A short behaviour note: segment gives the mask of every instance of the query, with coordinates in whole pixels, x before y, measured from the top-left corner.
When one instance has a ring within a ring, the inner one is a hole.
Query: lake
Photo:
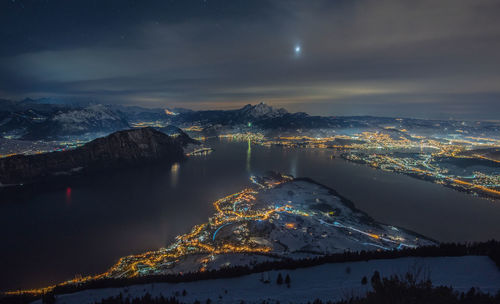
[[[0,193],[0,228],[1,233],[0,278],[0,290],[38,287],[72,278],[78,274],[84,275],[102,272],[115,263],[119,257],[165,246],[179,234],[188,232],[193,225],[204,222],[213,212],[212,202],[221,197],[240,190],[250,184],[249,175],[261,175],[270,170],[291,174],[297,177],[309,177],[336,190],[378,221],[406,228],[440,241],[483,241],[493,238],[500,239],[500,203],[476,197],[431,183],[401,175],[385,172],[332,157],[332,150],[265,147],[247,143],[214,140],[210,142],[215,152],[205,156],[196,156],[174,166],[148,166],[108,172],[90,178],[69,180],[63,188],[32,191],[7,195]]]

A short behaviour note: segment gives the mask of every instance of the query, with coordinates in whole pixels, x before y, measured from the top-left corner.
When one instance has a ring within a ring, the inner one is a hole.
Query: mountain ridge
[[[149,127],[115,132],[105,137],[96,139],[72,150],[52,152],[34,155],[16,155],[0,159],[0,184],[19,184],[39,181],[59,175],[66,175],[85,170],[94,171],[114,167],[133,165],[146,162],[157,161],[176,162],[184,159],[183,141]]]
[[[62,104],[57,100],[47,104],[45,100],[29,100],[18,102],[0,99],[0,132],[4,137],[33,140],[52,140],[95,133],[103,134],[125,129],[134,124],[146,122],[152,125],[173,125],[183,128],[196,126],[204,130],[202,135],[211,136],[223,133],[257,131],[277,135],[288,132],[303,132],[318,133],[328,130],[324,135],[330,135],[337,130],[355,129],[374,130],[385,130],[387,126],[400,129],[417,130],[422,132],[449,133],[459,130],[465,134],[477,135],[492,134],[500,131],[500,124],[493,122],[483,122],[444,120],[428,120],[408,118],[365,116],[316,116],[301,112],[292,113],[282,108],[275,108],[262,102],[254,105],[248,104],[238,109],[226,110],[205,110],[197,111],[179,108],[144,108],[137,106],[90,104],[82,106],[74,103]]]

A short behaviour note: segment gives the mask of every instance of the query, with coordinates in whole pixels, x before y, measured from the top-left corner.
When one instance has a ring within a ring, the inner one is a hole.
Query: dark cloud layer
[[[487,0],[367,1],[174,1],[104,0],[66,1],[39,0],[27,1],[0,1],[0,95],[10,98],[58,96],[67,97],[90,98],[104,102],[156,106],[168,105],[195,108],[233,108],[249,102],[265,101],[275,105],[318,114],[343,115],[395,115],[437,118],[499,119],[500,108],[500,2]],[[296,45],[302,46],[300,55],[293,52]]]

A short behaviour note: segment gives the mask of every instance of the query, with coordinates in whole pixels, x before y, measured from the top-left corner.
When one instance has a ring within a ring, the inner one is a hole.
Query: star
[[[301,53],[301,47],[298,45],[296,45],[294,51],[295,49],[295,54],[298,55]]]

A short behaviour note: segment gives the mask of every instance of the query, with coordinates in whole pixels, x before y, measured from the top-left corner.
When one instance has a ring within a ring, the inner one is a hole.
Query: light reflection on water
[[[176,163],[172,164],[170,171],[171,173],[170,184],[172,188],[175,188],[177,186],[179,173],[180,165],[177,161]]]
[[[246,168],[247,172],[250,172],[251,170],[251,143],[250,139],[248,139],[247,144],[247,149],[246,164]]]

